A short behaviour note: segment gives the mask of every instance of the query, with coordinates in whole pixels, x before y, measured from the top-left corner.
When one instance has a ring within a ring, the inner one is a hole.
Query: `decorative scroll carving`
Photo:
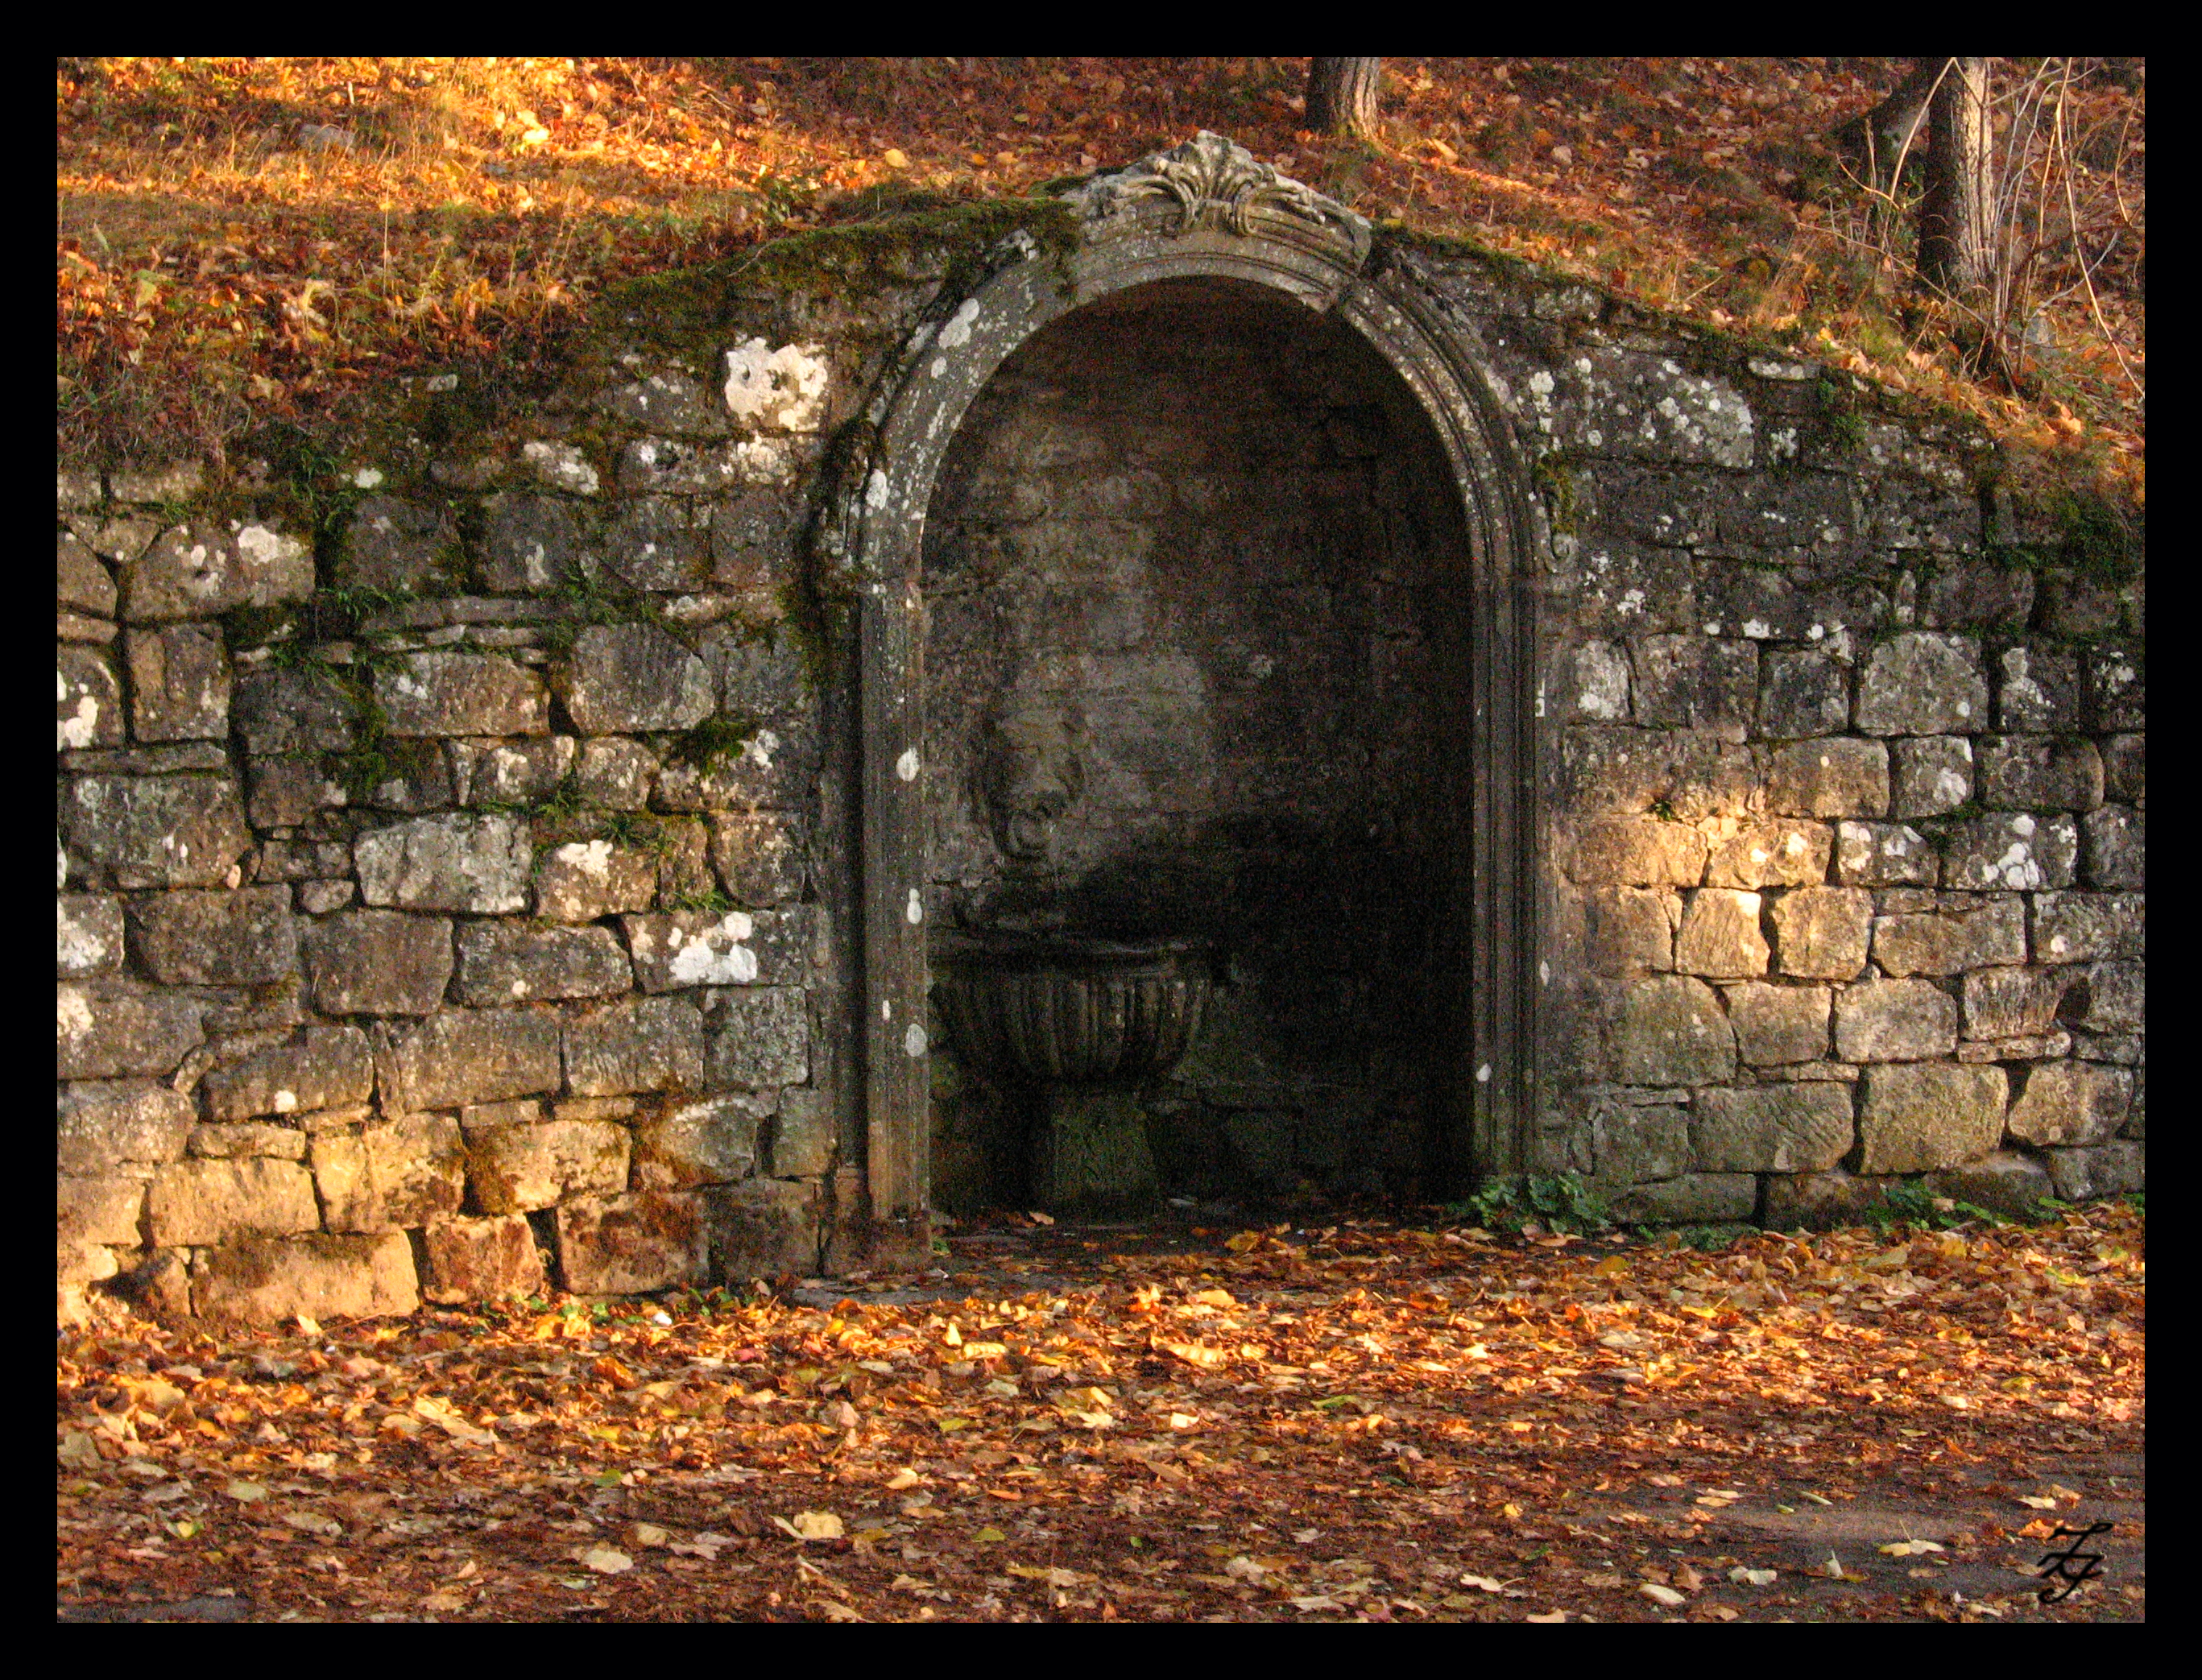
[[[1180,211],[1173,233],[1181,234],[1201,227],[1220,227],[1242,238],[1256,235],[1255,213],[1300,222],[1326,239],[1344,238],[1359,257],[1368,247],[1368,223],[1352,211],[1286,176],[1226,138],[1204,129],[1190,141],[1098,178],[1070,196],[1086,216],[1099,221],[1131,213],[1144,199],[1174,199]]]

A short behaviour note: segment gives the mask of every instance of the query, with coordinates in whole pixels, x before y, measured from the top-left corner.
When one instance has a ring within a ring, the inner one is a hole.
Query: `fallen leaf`
[[[1543,1614],[1533,1613],[1526,1615],[1523,1619],[1528,1623],[1548,1624],[1564,1624],[1568,1619],[1568,1612],[1563,1610]]]
[[[287,1525],[308,1533],[326,1536],[334,1536],[343,1534],[343,1524],[338,1520],[321,1512],[309,1511],[291,1511],[283,1513],[282,1519]]]
[[[819,1599],[811,1601],[809,1606],[828,1620],[839,1623],[863,1622],[866,1618],[857,1609],[844,1602],[833,1599]]]
[[[1941,1552],[1946,1549],[1941,1544],[1926,1540],[1910,1539],[1901,1541],[1882,1544],[1877,1548],[1881,1553],[1893,1557],[1901,1557]]]
[[[233,1479],[226,1485],[223,1491],[227,1497],[239,1503],[255,1503],[266,1500],[268,1490],[264,1484],[246,1479]]]
[[[1687,1602],[1687,1595],[1671,1588],[1648,1582],[1639,1584],[1639,1593],[1667,1607],[1678,1606]]]
[[[578,1559],[585,1567],[598,1574],[615,1575],[627,1571],[634,1566],[630,1556],[615,1549],[605,1547],[597,1547],[583,1551]]]
[[[792,1520],[776,1516],[772,1518],[774,1524],[798,1540],[807,1542],[827,1541],[844,1538],[844,1525],[839,1516],[830,1512],[804,1511],[797,1513]]]
[[[884,1485],[889,1491],[900,1491],[917,1485],[921,1478],[916,1471],[906,1466],[896,1471]]]
[[[1776,1579],[1778,1571],[1772,1570],[1756,1570],[1740,1566],[1728,1571],[1728,1579],[1738,1585],[1763,1586],[1772,1584]]]
[[[899,148],[888,147],[880,154],[880,161],[886,168],[898,170],[907,168],[910,165],[910,159]]]
[[[1004,1531],[992,1526],[980,1528],[973,1536],[975,1542],[984,1544],[999,1543],[1008,1537]]]
[[[2017,1502],[2028,1508],[2037,1510],[2052,1510],[2058,1507],[2058,1500],[2052,1497],[2035,1495],[2017,1495]]]
[[[633,1536],[636,1544],[646,1547],[665,1547],[671,1538],[668,1531],[662,1527],[646,1523],[639,1523],[634,1525]]]

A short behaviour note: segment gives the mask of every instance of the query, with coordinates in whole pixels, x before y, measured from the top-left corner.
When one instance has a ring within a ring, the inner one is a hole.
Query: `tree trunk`
[[[1835,128],[1829,138],[1838,153],[1860,172],[1869,186],[1887,193],[1896,190],[1900,163],[1922,162],[1925,124],[1929,101],[1945,59],[1931,57],[1916,59],[1911,71],[1897,87],[1875,106]]]
[[[1994,238],[1987,63],[1985,58],[1952,58],[1929,104],[1926,185],[1919,215],[1918,268],[1928,286],[1958,298],[1984,292],[1992,276]]]
[[[1378,122],[1378,97],[1381,59],[1377,57],[1313,57],[1305,104],[1309,127],[1320,133],[1367,140],[1375,139]]]

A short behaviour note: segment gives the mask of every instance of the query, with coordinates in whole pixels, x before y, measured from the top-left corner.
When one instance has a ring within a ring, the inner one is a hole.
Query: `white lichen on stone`
[[[535,439],[526,444],[521,451],[523,459],[542,480],[554,486],[582,494],[595,494],[599,487],[598,474],[576,445]]]
[[[830,369],[820,346],[791,345],[772,347],[763,338],[751,338],[725,354],[727,374],[723,391],[727,408],[737,421],[755,431],[815,432],[823,421]]]

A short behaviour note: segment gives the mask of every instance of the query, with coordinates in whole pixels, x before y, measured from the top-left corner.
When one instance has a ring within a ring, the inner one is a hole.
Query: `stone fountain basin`
[[[976,1070],[998,1082],[1016,1086],[1126,1084],[1167,1073],[1182,1058],[1198,1030],[1212,983],[1208,947],[1197,940],[1112,940],[1063,935],[996,933],[941,936],[930,952],[942,1011],[953,1045]]]

